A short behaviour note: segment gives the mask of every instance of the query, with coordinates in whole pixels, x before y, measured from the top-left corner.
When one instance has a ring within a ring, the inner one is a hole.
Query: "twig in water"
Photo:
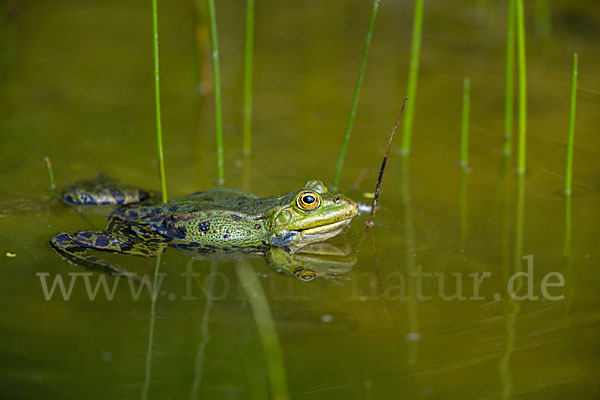
[[[361,244],[369,230],[370,230],[374,223],[374,218],[376,210],[378,203],[378,198],[380,193],[380,189],[383,176],[387,161],[395,133],[399,124],[400,119],[402,115],[408,100],[406,97],[403,102],[402,107],[398,115],[395,123],[390,135],[387,146],[385,154],[383,158],[382,163],[380,169],[372,205],[371,212],[364,233],[359,241],[357,246]]]

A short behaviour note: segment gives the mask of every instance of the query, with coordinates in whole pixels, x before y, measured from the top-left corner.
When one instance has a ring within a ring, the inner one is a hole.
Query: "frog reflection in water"
[[[116,186],[114,181],[107,178],[97,178],[69,188],[63,194],[63,202],[73,205],[123,205],[110,214],[106,231],[82,231],[58,234],[49,242],[59,254],[73,263],[110,272],[125,273],[119,266],[90,254],[88,249],[138,256],[153,257],[163,252],[167,246],[202,255],[210,254],[228,258],[243,254],[255,254],[266,255],[269,266],[282,273],[291,273],[302,280],[312,280],[318,273],[318,269],[335,271],[335,264],[355,263],[355,255],[348,256],[336,246],[320,243],[340,233],[358,213],[358,206],[356,202],[342,195],[329,193],[327,186],[318,180],[310,181],[299,191],[263,198],[243,191],[230,189],[214,189],[196,192],[165,203],[159,203],[142,190],[129,186]],[[312,255],[312,262],[305,260]]]

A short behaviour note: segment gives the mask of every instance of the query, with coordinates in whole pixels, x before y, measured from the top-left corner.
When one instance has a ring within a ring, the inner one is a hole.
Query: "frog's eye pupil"
[[[314,196],[310,195],[306,195],[305,197],[304,195],[303,201],[307,204],[311,204],[315,202],[316,200]]]

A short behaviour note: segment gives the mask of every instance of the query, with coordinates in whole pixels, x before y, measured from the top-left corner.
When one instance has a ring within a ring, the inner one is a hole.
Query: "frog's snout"
[[[341,204],[345,207],[347,211],[346,216],[348,218],[352,218],[356,216],[358,214],[359,208],[358,203],[353,200],[349,198],[340,197],[338,196],[333,199],[334,204]]]

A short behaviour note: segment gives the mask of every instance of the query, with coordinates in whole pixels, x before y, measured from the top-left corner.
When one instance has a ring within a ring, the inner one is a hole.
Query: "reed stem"
[[[412,130],[414,118],[414,112],[416,104],[416,97],[419,67],[420,52],[422,32],[423,8],[424,0],[415,0],[411,53],[408,82],[407,96],[410,102],[406,110],[406,116],[403,122],[403,141],[401,153],[405,155],[409,154],[411,150]]]
[[[470,79],[465,76],[463,84],[463,99],[462,112],[461,135],[461,150],[460,165],[461,169],[460,184],[460,229],[461,245],[464,246],[468,233],[468,214],[467,191],[467,175],[469,168],[468,152],[469,142],[470,101]]]
[[[513,133],[514,111],[514,64],[515,42],[515,12],[516,7],[515,0],[508,0],[507,32],[506,53],[505,89],[505,109],[504,132],[504,147],[503,152],[504,156],[508,156],[512,155],[513,149]]]
[[[565,230],[564,255],[569,256],[569,266],[572,261],[571,258],[571,244],[572,230],[571,215],[572,181],[572,173],[573,151],[575,126],[576,108],[576,99],[578,72],[578,55],[574,54],[573,62],[572,83],[569,126],[567,149],[566,169],[565,178],[565,190],[564,192],[566,197],[565,206]]]
[[[247,0],[246,15],[246,30],[245,53],[245,64],[244,87],[244,110],[243,133],[243,153],[246,157],[251,155],[251,135],[252,113],[252,87],[253,65],[254,28],[254,0]]]
[[[50,190],[55,191],[56,189],[55,181],[51,163],[49,157],[44,157],[44,158],[47,168],[49,179],[50,187],[49,185]]]
[[[519,94],[519,136],[518,159],[518,165],[517,172],[524,175],[526,171],[526,141],[527,119],[527,94],[526,71],[525,31],[524,12],[524,0],[517,0],[517,20],[518,52],[518,68]]]
[[[154,71],[155,91],[156,120],[157,132],[157,147],[158,151],[159,173],[161,184],[161,195],[163,203],[167,201],[167,194],[163,147],[160,98],[159,62],[158,32],[157,13],[157,0],[152,0],[152,12],[153,34]]]
[[[577,81],[578,75],[578,55],[574,54],[573,62],[572,81],[571,96],[570,111],[569,128],[567,150],[565,189],[565,196],[571,196],[572,192],[572,170],[573,154],[574,134],[575,128],[576,106]]]
[[[469,127],[470,111],[470,82],[469,78],[464,78],[463,93],[462,121],[461,128],[461,152],[460,165],[462,169],[467,170],[468,168]]]
[[[369,48],[378,8],[380,0],[374,0],[371,15],[370,22],[364,44],[361,62],[359,69],[357,80],[355,85],[353,99],[351,109],[346,128],[345,133],[337,163],[331,191],[337,191],[342,168],[344,163],[345,156],[353,125],[356,113],[357,106],[361,87]]]
[[[217,165],[218,175],[217,184],[221,187],[224,183],[224,163],[223,140],[222,118],[221,105],[221,86],[220,77],[219,56],[217,34],[217,24],[214,0],[207,0],[208,7],[209,11],[210,31],[211,42],[214,86],[215,116],[216,135],[217,157]]]

